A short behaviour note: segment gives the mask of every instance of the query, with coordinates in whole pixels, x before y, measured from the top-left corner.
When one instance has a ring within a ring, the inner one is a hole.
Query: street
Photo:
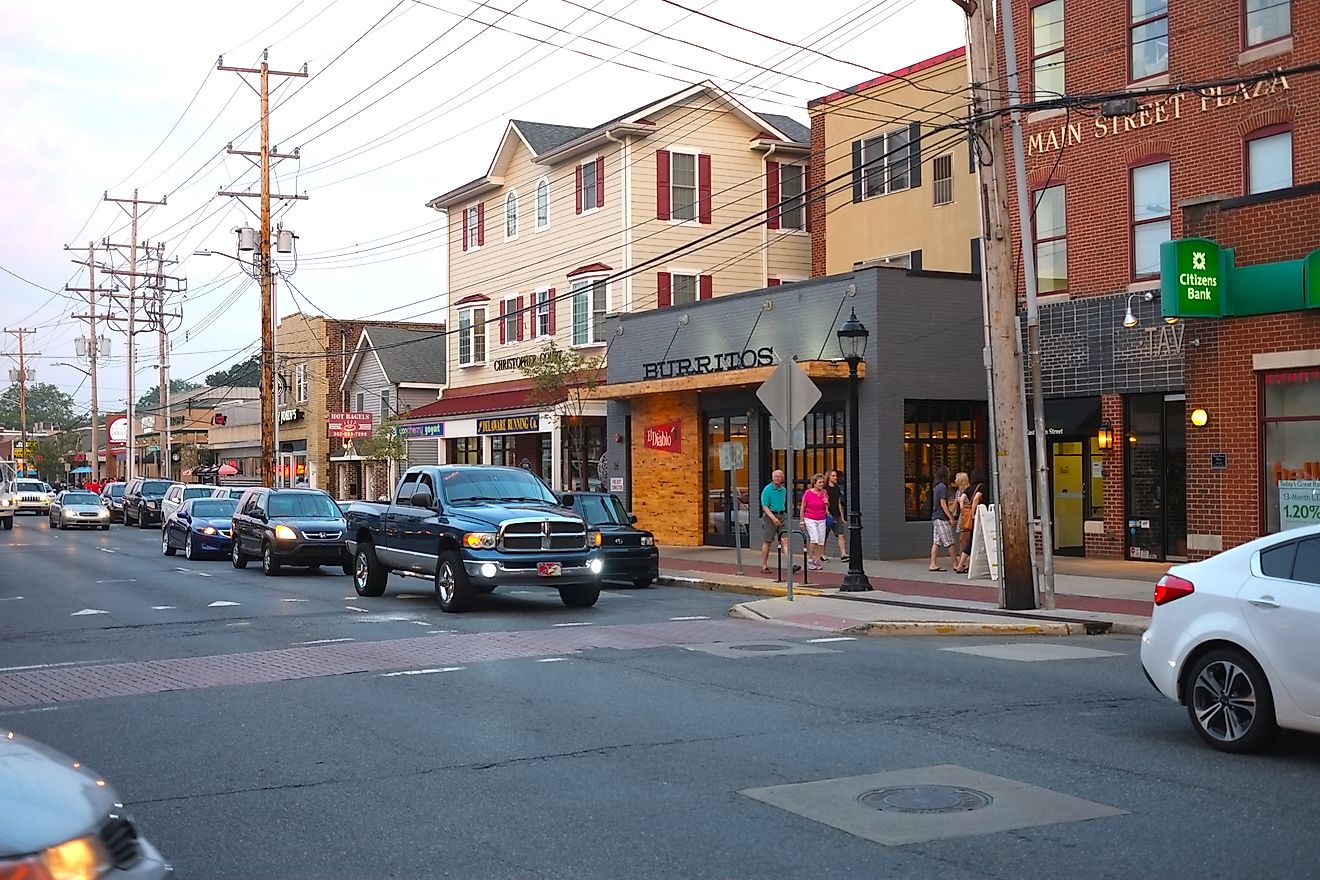
[[[182,877],[754,878],[863,877],[925,878],[1309,876],[1320,856],[1313,782],[1320,765],[1316,737],[1287,733],[1263,756],[1243,758],[1213,752],[1198,743],[1183,712],[1143,680],[1134,635],[1050,639],[864,638],[727,618],[734,596],[692,589],[609,587],[594,609],[565,609],[554,591],[493,593],[464,615],[442,614],[426,581],[392,578],[385,597],[361,600],[338,569],[294,570],[272,579],[221,560],[162,557],[157,529],[53,532],[43,518],[23,516],[0,540],[0,725],[31,736],[103,772]],[[928,782],[963,791],[951,812],[938,790],[914,811],[879,810],[867,792]],[[830,780],[838,786],[751,791]]]

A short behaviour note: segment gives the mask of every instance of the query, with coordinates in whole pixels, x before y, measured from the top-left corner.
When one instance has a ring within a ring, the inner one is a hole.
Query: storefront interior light
[[[1193,410],[1190,416],[1191,423],[1196,427],[1204,427],[1208,422],[1208,414],[1206,410],[1202,408],[1198,408]]]
[[[1097,445],[1099,449],[1104,450],[1112,449],[1113,443],[1113,429],[1110,422],[1106,421],[1101,423],[1097,436]]]

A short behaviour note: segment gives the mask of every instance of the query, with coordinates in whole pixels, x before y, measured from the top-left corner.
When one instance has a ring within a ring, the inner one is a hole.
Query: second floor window
[[[933,191],[933,204],[938,206],[953,203],[953,158],[951,152],[935,157],[932,163]]]
[[[803,194],[805,187],[806,169],[800,165],[781,165],[779,169],[780,183],[780,198],[782,205],[780,212],[780,227],[788,229],[803,229],[806,224],[806,206]]]
[[[1169,62],[1168,15],[1168,0],[1131,0],[1130,35],[1130,79],[1134,82],[1168,72]]]
[[[508,297],[501,302],[501,317],[500,342],[506,344],[521,341],[522,337],[522,321],[521,298],[515,297]]]
[[[1247,193],[1254,194],[1293,187],[1293,147],[1291,130],[1266,129],[1249,138],[1246,147]]]
[[[390,404],[390,399],[391,395],[389,390],[383,390],[379,392],[379,424],[384,424],[392,415]]]
[[[697,158],[695,154],[671,152],[672,169],[671,178],[671,218],[678,220],[697,220]]]
[[[1291,33],[1291,0],[1245,0],[1245,40],[1247,48],[1271,42],[1285,37]]]
[[[1032,53],[1032,78],[1035,100],[1045,100],[1063,95],[1065,82],[1064,69],[1064,0],[1050,0],[1031,9]]]
[[[486,333],[485,324],[486,316],[484,308],[479,307],[459,310],[458,357],[459,366],[464,366],[484,363],[486,358]]]
[[[536,226],[538,230],[548,228],[549,224],[550,192],[549,181],[543,178],[538,182],[536,190]]]
[[[597,208],[604,207],[604,157],[598,157],[593,160],[579,164],[576,168],[576,210],[578,214]]]
[[[607,284],[604,279],[590,281],[586,280],[573,281],[571,292],[573,324],[572,329],[572,345],[579,346],[601,343],[605,341],[604,321],[608,309]]]
[[[463,250],[465,251],[477,248],[484,244],[484,202],[480,204],[466,208],[462,214],[463,222]]]
[[[676,306],[695,303],[698,299],[699,293],[699,275],[673,273],[671,277],[672,291],[672,304]]]
[[[307,364],[300,364],[295,367],[295,398],[297,402],[306,402],[308,398]]]
[[[552,335],[554,331],[554,326],[552,318],[552,311],[554,307],[553,298],[553,290],[537,290],[535,294],[535,335],[540,337]]]
[[[1133,272],[1135,278],[1156,278],[1160,272],[1160,245],[1171,238],[1170,162],[1165,161],[1132,168],[1131,176]]]
[[[517,237],[518,233],[518,196],[516,191],[511,191],[506,195],[505,214],[505,221],[506,225],[505,234],[505,239],[512,239]]]
[[[909,129],[904,127],[864,141],[861,145],[862,180],[864,197],[873,197],[910,188],[911,183]]]
[[[1044,294],[1067,291],[1067,262],[1065,200],[1065,188],[1062,184],[1038,190],[1035,194],[1036,205],[1033,225],[1034,229],[1035,268],[1039,293]]]

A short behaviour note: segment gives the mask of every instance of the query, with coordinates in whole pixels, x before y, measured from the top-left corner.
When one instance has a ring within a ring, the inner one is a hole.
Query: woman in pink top
[[[802,500],[802,516],[809,543],[809,555],[808,568],[818,571],[823,570],[822,559],[826,537],[826,522],[828,514],[828,493],[825,487],[825,477],[818,473],[811,478],[810,487],[804,493]]]

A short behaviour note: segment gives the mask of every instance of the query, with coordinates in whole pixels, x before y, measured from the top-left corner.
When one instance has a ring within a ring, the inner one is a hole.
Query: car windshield
[[[612,495],[598,495],[582,494],[573,496],[575,500],[575,506],[589,525],[616,524],[629,524],[629,518],[620,501]]]
[[[90,492],[77,491],[79,492],[65,492],[60,503],[67,505],[99,504],[100,500],[98,496]]]
[[[143,496],[164,496],[167,491],[173,484],[172,482],[163,480],[147,480],[142,483],[140,493]]]
[[[443,475],[442,484],[445,500],[452,504],[510,501],[531,501],[557,505],[555,498],[541,481],[531,473],[520,469],[492,467],[488,468],[473,467],[448,472]]]
[[[17,481],[17,491],[22,492],[43,492],[41,483],[34,481]]]
[[[193,515],[199,518],[231,518],[237,505],[235,501],[222,499],[193,500],[191,507]]]
[[[272,517],[292,517],[316,519],[338,519],[343,516],[337,505],[328,495],[300,490],[296,492],[273,494],[267,499],[267,514]]]
[[[214,489],[211,487],[189,487],[184,489],[183,496],[184,500],[210,497]]]
[[[120,498],[124,495],[125,484],[116,484],[108,487],[108,493],[111,498]]]

